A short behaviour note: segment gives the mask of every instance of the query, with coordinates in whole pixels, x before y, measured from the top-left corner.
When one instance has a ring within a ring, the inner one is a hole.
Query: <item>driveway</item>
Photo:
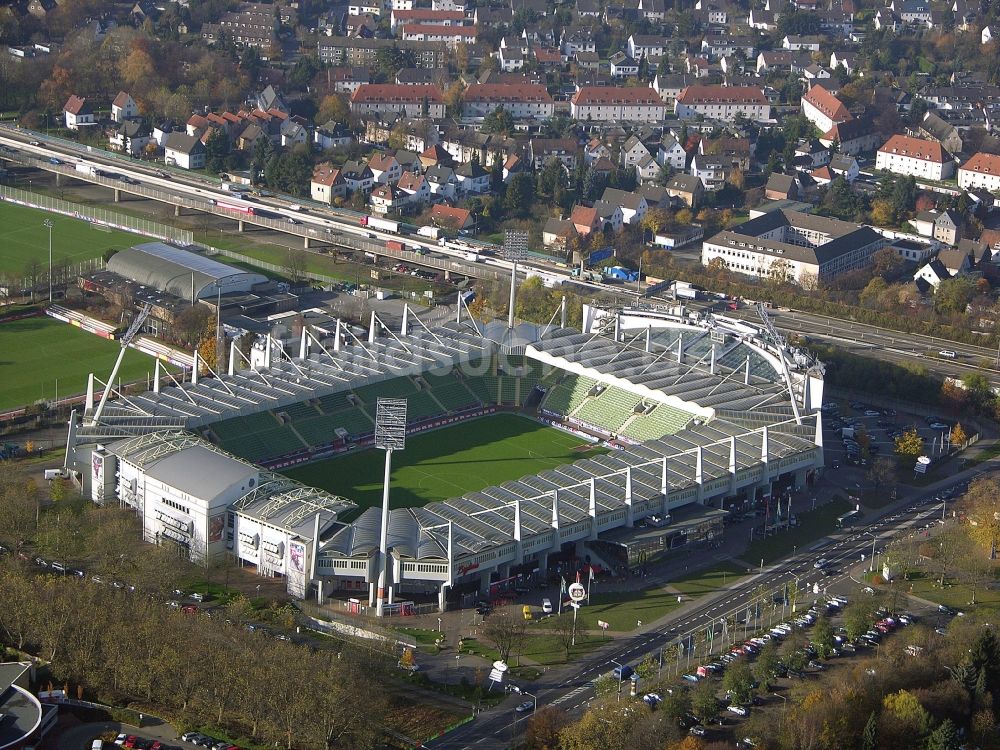
[[[149,717],[148,722],[141,728],[117,722],[97,722],[77,725],[63,731],[56,740],[56,746],[58,750],[89,750],[92,740],[106,732],[133,734],[140,737],[152,740],[158,740],[166,744],[177,745],[182,744],[177,733],[172,726],[156,718]]]

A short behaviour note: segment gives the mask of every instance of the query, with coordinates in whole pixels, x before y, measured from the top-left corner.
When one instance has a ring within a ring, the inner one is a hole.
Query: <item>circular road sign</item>
[[[582,600],[586,597],[586,591],[583,585],[579,583],[573,583],[568,588],[568,595],[574,602],[578,602]]]

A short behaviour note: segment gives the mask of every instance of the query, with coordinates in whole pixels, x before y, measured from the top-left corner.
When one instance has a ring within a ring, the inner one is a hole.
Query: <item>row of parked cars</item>
[[[128,734],[127,733],[118,734],[113,744],[126,750],[181,750],[181,748],[169,745],[157,740],[151,740]],[[92,746],[92,750],[102,750],[103,746],[103,742],[99,739],[94,739]]]
[[[188,732],[181,736],[181,740],[192,745],[205,748],[208,750],[240,750],[239,747],[229,742],[221,740],[199,732]]]

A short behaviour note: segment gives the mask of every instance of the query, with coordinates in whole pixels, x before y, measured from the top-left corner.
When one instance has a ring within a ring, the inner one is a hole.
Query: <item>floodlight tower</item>
[[[376,616],[383,616],[386,589],[389,582],[388,548],[389,493],[390,485],[391,459],[393,451],[405,449],[407,403],[407,399],[378,398],[377,405],[375,436],[375,447],[385,450],[385,460],[382,513],[381,519],[379,573],[377,585]]]
[[[517,271],[517,263],[524,260],[527,253],[528,233],[524,231],[512,230],[505,230],[505,236],[503,251],[504,258],[512,263],[512,269],[508,321],[508,328],[513,330],[515,313]]]

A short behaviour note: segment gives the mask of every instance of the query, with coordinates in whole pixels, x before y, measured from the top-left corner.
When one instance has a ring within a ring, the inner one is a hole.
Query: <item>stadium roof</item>
[[[408,336],[385,335],[371,342],[354,339],[336,352],[331,345],[312,343],[312,352],[304,359],[280,359],[276,356],[269,371],[247,369],[215,378],[200,378],[197,384],[171,382],[157,392],[149,391],[137,396],[121,396],[109,404],[98,426],[81,425],[77,434],[79,443],[183,426],[190,429],[236,416],[281,408],[288,405],[409,374],[416,374],[482,358],[490,352],[493,344],[477,331],[454,322],[441,327],[425,328],[421,322]]]
[[[645,501],[661,502],[662,460],[667,459],[670,496],[678,496],[697,486],[699,446],[703,485],[730,476],[731,449],[735,446],[736,471],[760,465],[765,435],[761,424],[743,424],[718,418],[664,438],[619,451],[589,458],[456,498],[416,508],[391,509],[388,544],[400,555],[416,559],[448,559],[448,522],[452,527],[453,556],[478,553],[513,541],[515,505],[519,500],[523,539],[552,531],[553,493],[558,492],[557,512],[560,526],[567,527],[590,518],[590,480],[595,479],[595,511],[598,516],[626,508],[626,468],[632,476],[632,502],[635,506]],[[365,556],[379,545],[381,509],[370,508],[351,524],[340,529],[321,547],[321,556]],[[789,410],[785,419],[767,427],[767,445],[770,461],[814,450],[815,424],[797,424]],[[780,409],[768,414],[768,421],[784,417]]]
[[[255,479],[260,471],[256,466],[230,455],[221,449],[196,436],[180,431],[154,433],[110,444],[107,448],[117,456],[143,469],[148,477],[155,479],[197,498],[213,498],[238,483]]]
[[[343,512],[358,507],[352,501],[306,485],[279,474],[263,472],[257,487],[236,502],[233,507],[239,514],[299,536],[312,539],[315,515],[319,513],[321,534]]]
[[[107,269],[124,277],[161,291],[165,291],[183,299],[199,299],[206,295],[214,296],[216,287],[221,287],[223,293],[232,290],[248,291],[252,285],[267,282],[267,278],[260,274],[244,271],[179,247],[160,242],[151,242],[138,245],[115,253],[108,262]]]

